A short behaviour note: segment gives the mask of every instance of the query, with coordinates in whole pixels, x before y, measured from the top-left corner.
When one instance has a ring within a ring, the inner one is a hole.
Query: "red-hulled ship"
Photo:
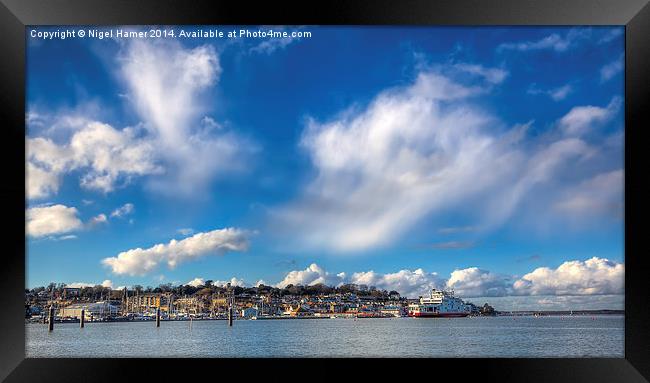
[[[470,307],[463,302],[462,299],[458,298],[453,295],[453,291],[446,291],[434,289],[431,292],[429,297],[420,297],[419,303],[413,303],[408,306],[408,316],[413,317],[467,317],[470,313]]]

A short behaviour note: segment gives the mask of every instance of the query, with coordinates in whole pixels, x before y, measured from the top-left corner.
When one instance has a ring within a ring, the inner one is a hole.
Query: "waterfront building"
[[[81,310],[85,310],[85,315],[86,319],[94,318],[97,319],[107,318],[117,316],[118,312],[118,307],[106,301],[99,301],[101,302],[89,303],[76,303],[63,307],[58,310],[58,316],[65,318],[81,318]]]
[[[296,304],[298,305],[287,305],[287,307],[283,313],[283,315],[287,315],[293,317],[311,316],[313,314],[308,308],[301,304]]]
[[[203,313],[205,308],[205,304],[204,300],[198,297],[184,297],[175,299],[173,303],[173,311],[185,313],[189,313],[196,314]]]
[[[163,311],[169,311],[170,307],[169,307],[172,300],[172,295],[168,293],[167,294],[161,293],[148,293],[143,295],[138,294],[129,297],[125,297],[126,305],[122,310],[126,312],[137,313],[153,312],[159,308]]]

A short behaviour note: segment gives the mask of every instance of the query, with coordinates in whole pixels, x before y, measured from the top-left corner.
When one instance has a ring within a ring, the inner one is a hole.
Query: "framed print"
[[[8,381],[184,379],[188,371],[204,373],[232,369],[264,379],[292,375],[296,365],[307,364],[310,374],[326,368],[334,379],[344,378],[339,366],[401,379],[442,379],[442,371],[460,380],[646,381],[650,373],[648,358],[646,265],[639,244],[643,235],[642,134],[648,102],[648,44],[650,9],[644,1],[496,2],[334,2],[293,6],[291,15],[279,4],[137,2],[3,2],[2,20],[5,145],[2,152],[10,174],[4,190],[10,232],[2,281],[4,294],[2,377]],[[380,370],[376,359],[391,359]]]

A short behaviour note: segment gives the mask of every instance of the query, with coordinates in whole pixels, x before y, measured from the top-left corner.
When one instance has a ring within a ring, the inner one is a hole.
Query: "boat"
[[[467,317],[471,312],[470,306],[465,304],[462,299],[455,297],[453,291],[448,291],[433,289],[428,297],[420,297],[419,302],[408,305],[408,316],[417,318],[424,317]]]

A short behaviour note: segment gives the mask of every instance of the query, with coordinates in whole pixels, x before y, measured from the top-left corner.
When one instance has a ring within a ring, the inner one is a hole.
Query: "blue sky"
[[[27,287],[56,282],[72,284],[145,285],[210,280],[253,284],[366,283],[416,296],[432,286],[452,288],[465,297],[491,297],[508,305],[556,307],[622,307],[624,255],[623,248],[623,28],[577,28],[273,27],[277,30],[312,32],[311,38],[259,39],[51,39],[27,38],[27,158],[28,230]]]

